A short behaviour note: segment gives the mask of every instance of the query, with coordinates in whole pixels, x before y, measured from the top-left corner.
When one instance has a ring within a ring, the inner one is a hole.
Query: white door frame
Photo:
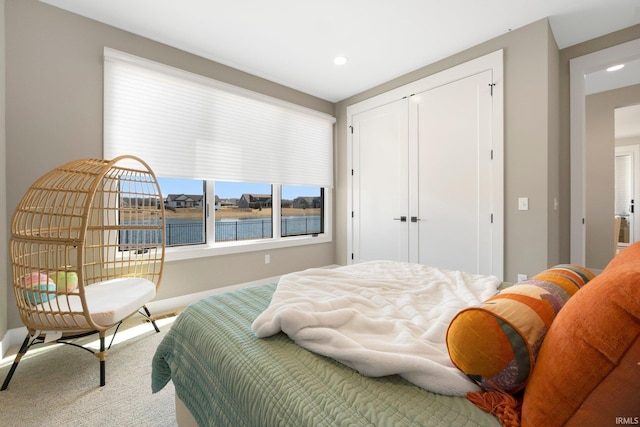
[[[494,253],[492,270],[496,276],[502,278],[504,271],[504,121],[504,95],[503,50],[501,49],[483,56],[373,97],[347,107],[347,128],[343,131],[347,132],[347,222],[347,256],[346,263],[350,265],[353,251],[353,223],[351,219],[353,210],[353,177],[351,172],[353,168],[353,138],[350,130],[352,126],[352,116],[357,114],[418,93],[491,69],[493,73],[493,94],[494,98],[492,116],[492,148],[495,164],[501,166],[493,172],[492,183],[492,191],[496,196],[493,202],[493,249]]]

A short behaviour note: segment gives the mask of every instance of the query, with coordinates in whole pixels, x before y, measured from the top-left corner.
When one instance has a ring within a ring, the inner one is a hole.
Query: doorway
[[[640,104],[630,106],[615,108],[615,190],[614,194],[615,200],[615,215],[620,217],[620,229],[618,235],[618,249],[621,249],[640,240],[640,215],[636,213],[640,203]]]
[[[635,232],[637,228],[635,222],[635,201],[638,200],[637,193],[636,177],[638,176],[637,164],[638,146],[628,146],[616,147],[615,170],[615,216],[620,217],[620,223],[618,237],[618,245],[619,249],[623,248],[633,243],[638,240]]]
[[[588,168],[586,162],[586,138],[585,134],[586,122],[586,98],[588,94],[594,93],[594,89],[588,87],[589,81],[598,74],[604,75],[604,70],[610,66],[626,61],[636,62],[640,61],[640,39],[638,39],[572,59],[570,63],[570,69],[571,155],[571,210],[570,225],[571,229],[570,256],[571,262],[593,268],[588,262],[587,250],[588,248],[586,236],[589,228],[593,226],[599,227],[593,219],[587,215],[587,192],[590,198],[594,195],[591,190],[587,191],[586,182],[589,176],[593,171]],[[629,86],[640,82],[640,73],[633,71],[632,67],[625,67],[624,70],[630,71],[629,78],[622,78],[612,75],[610,79],[598,81],[597,92]]]

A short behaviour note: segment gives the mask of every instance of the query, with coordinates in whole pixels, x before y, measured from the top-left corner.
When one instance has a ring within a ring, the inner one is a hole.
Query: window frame
[[[323,211],[324,233],[282,237],[280,224],[281,216],[281,203],[272,203],[272,211],[273,237],[264,239],[238,240],[223,242],[215,242],[215,208],[212,204],[211,199],[215,204],[214,189],[214,181],[205,180],[205,186],[206,210],[205,215],[206,243],[181,246],[166,246],[165,251],[165,261],[174,261],[260,251],[316,244],[329,243],[333,241],[332,223],[333,201],[333,192],[331,188],[324,187],[324,202]],[[272,199],[281,201],[281,185],[272,184]]]

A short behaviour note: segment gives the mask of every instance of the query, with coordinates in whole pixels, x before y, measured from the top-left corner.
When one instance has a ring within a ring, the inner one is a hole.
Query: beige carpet
[[[116,339],[106,359],[106,385],[99,388],[99,360],[89,352],[67,345],[58,344],[33,346],[19,364],[7,390],[0,392],[0,425],[6,426],[175,426],[174,386],[170,383],[158,394],[151,394],[151,362],[156,348],[176,317],[168,317],[157,321],[161,331],[157,334],[150,323],[144,323],[140,318],[128,321],[127,326],[116,335]],[[3,382],[17,350],[12,348],[0,364],[0,384]],[[98,349],[98,335],[81,339]]]

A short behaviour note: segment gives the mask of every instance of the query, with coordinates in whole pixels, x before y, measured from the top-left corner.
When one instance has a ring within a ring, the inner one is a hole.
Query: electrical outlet
[[[270,254],[266,254],[264,260],[265,260],[265,264],[269,264],[270,262]]]
[[[525,274],[518,274],[517,277],[517,281],[520,282],[524,281],[528,279],[528,276]]]

